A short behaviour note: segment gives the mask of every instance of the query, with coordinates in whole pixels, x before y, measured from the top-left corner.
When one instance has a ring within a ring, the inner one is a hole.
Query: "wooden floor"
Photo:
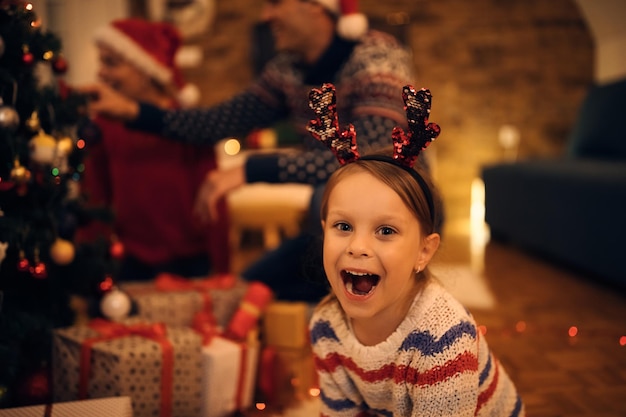
[[[487,310],[471,310],[479,324],[485,327],[487,341],[516,384],[526,405],[528,416],[539,417],[569,416],[574,417],[626,416],[626,294],[595,283],[592,279],[509,246],[489,240],[488,234],[481,242],[471,238],[465,223],[450,222],[444,234],[444,243],[438,256],[446,262],[478,265],[497,301],[495,307]]]
[[[488,343],[499,358],[516,384],[526,405],[528,416],[541,417],[567,416],[571,417],[626,416],[626,294],[597,284],[590,278],[526,253],[507,245],[487,240],[482,254],[477,255],[484,267],[484,275],[498,302],[493,309],[472,311],[479,324],[485,326]],[[460,262],[467,261],[470,250],[467,235],[450,233],[447,237],[444,257]]]

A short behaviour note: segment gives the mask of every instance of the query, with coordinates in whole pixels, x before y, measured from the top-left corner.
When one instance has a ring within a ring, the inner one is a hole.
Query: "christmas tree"
[[[115,257],[111,255],[111,242],[76,243],[76,229],[95,217],[103,220],[107,213],[95,213],[84,208],[79,186],[84,166],[82,162],[90,142],[97,139],[97,132],[86,116],[86,99],[68,88],[62,80],[69,66],[61,51],[61,40],[53,34],[42,30],[41,22],[31,4],[21,1],[0,0],[0,408],[42,403],[50,400],[49,358],[51,350],[50,337],[52,329],[73,324],[81,314],[80,304],[87,307],[100,296],[114,273]]]

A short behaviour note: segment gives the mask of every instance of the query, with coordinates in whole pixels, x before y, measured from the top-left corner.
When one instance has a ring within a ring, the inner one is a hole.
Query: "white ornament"
[[[8,248],[8,242],[0,242],[0,265],[6,256],[6,251]]]
[[[105,317],[112,321],[119,321],[125,319],[129,315],[131,308],[131,300],[129,296],[121,290],[114,288],[104,295],[100,303],[100,310]]]

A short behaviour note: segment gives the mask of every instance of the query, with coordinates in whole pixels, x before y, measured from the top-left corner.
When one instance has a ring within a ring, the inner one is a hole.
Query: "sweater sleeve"
[[[164,110],[141,102],[138,118],[128,124],[128,127],[159,134],[174,140],[195,145],[205,145],[212,146],[220,140],[230,136],[243,137],[256,128],[269,126],[285,117],[285,109],[281,106],[271,104],[271,102],[248,90],[227,101],[212,107],[169,110]]]
[[[330,175],[337,169],[339,165],[332,151],[320,145],[320,146],[308,151],[293,153],[256,155],[248,158],[246,165],[246,178],[248,182],[256,182],[260,181],[274,183],[282,182],[303,183],[315,185],[325,183]],[[391,118],[372,114],[363,114],[353,121],[357,135],[359,150],[363,153],[370,149],[391,146],[391,133],[397,122]]]
[[[320,396],[321,401],[320,410],[320,416],[352,417],[359,416],[364,412],[363,399],[354,385],[346,371],[343,362],[350,360],[343,355],[341,350],[342,342],[339,334],[332,323],[341,320],[339,311],[331,302],[318,308],[311,318],[309,329],[316,370],[319,378]]]
[[[422,337],[414,337],[421,340],[419,348],[415,352],[414,361],[411,365],[415,372],[410,372],[414,377],[407,381],[409,394],[413,401],[412,416],[474,416],[477,409],[479,378],[477,329],[472,321],[462,321],[451,327],[439,338]]]

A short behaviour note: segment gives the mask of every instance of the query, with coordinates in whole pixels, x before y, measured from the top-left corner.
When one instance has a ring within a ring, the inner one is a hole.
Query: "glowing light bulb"
[[[224,152],[228,155],[232,156],[236,155],[240,152],[241,148],[240,142],[236,139],[232,138],[228,140],[227,140],[224,145]]]
[[[578,333],[578,328],[575,326],[571,326],[568,331],[568,335],[571,337],[575,337]]]

